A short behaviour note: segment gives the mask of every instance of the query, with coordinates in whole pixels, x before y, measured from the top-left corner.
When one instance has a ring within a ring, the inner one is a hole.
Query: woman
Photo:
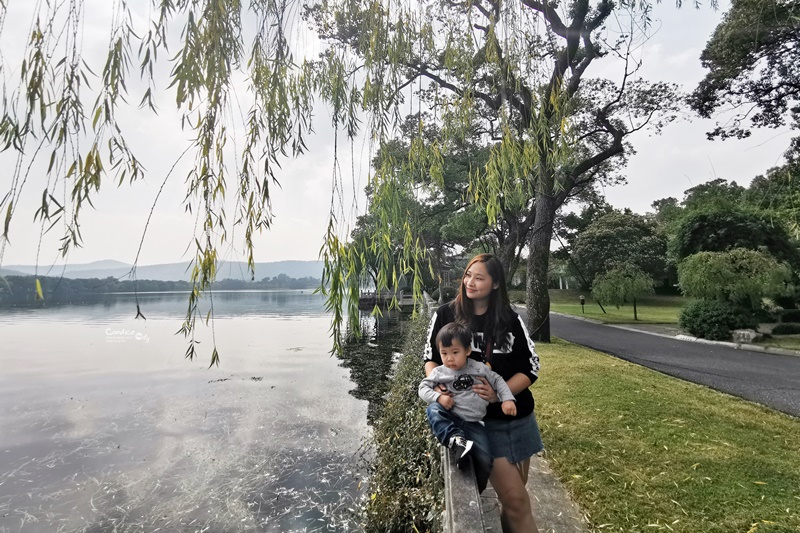
[[[435,341],[439,329],[448,323],[456,321],[468,325],[473,333],[471,358],[486,362],[506,381],[516,399],[517,415],[511,416],[503,414],[494,391],[487,382],[472,387],[478,395],[490,402],[484,421],[489,438],[494,464],[490,479],[501,503],[503,521],[510,531],[523,533],[538,532],[533,516],[526,487],[530,457],[542,450],[543,446],[534,414],[534,399],[528,387],[538,378],[539,360],[522,319],[511,308],[506,288],[503,266],[497,258],[489,254],[480,254],[472,259],[465,270],[459,292],[454,301],[440,307],[433,316],[428,333],[429,341],[424,353],[426,377],[441,361]]]

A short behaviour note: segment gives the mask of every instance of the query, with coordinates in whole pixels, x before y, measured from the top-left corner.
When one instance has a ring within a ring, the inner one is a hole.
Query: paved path
[[[553,335],[676,377],[700,384],[771,407],[777,410],[800,417],[800,357],[756,352],[719,345],[694,342],[594,323],[561,315],[551,314],[551,331]]]

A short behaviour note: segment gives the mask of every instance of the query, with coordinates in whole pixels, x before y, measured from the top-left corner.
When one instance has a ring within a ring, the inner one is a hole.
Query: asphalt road
[[[800,417],[800,357],[739,350],[725,346],[700,343],[653,335],[551,314],[551,333],[555,336],[688,381],[705,385],[714,389],[765,405],[793,416]]]

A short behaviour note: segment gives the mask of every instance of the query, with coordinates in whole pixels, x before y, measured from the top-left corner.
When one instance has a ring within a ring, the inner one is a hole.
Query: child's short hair
[[[436,340],[437,345],[448,347],[452,346],[454,340],[459,341],[462,346],[470,350],[472,343],[472,332],[466,325],[456,322],[452,322],[441,328],[437,335]]]

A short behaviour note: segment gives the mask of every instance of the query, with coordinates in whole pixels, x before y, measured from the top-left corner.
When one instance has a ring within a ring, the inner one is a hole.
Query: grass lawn
[[[769,338],[767,338],[757,342],[758,345],[770,346],[800,351],[800,336],[794,335],[789,336],[780,336]]]
[[[542,361],[542,374],[533,388],[537,402],[537,413],[551,464],[589,518],[594,531],[618,531],[625,532],[662,530],[689,532],[800,532],[800,420],[734,397],[664,375],[561,340],[536,346]]]
[[[551,310],[556,312],[595,319],[608,323],[634,323],[633,305],[629,304],[619,308],[609,305],[604,306],[606,313],[604,313],[600,307],[591,297],[590,292],[577,290],[562,290],[552,289],[549,291],[551,300]],[[650,296],[637,301],[638,323],[665,324],[677,324],[680,309],[687,302],[686,298],[679,296]],[[511,291],[509,295],[512,301],[525,301],[524,291]],[[586,303],[582,311],[579,301],[579,297],[582,293],[586,298]]]

